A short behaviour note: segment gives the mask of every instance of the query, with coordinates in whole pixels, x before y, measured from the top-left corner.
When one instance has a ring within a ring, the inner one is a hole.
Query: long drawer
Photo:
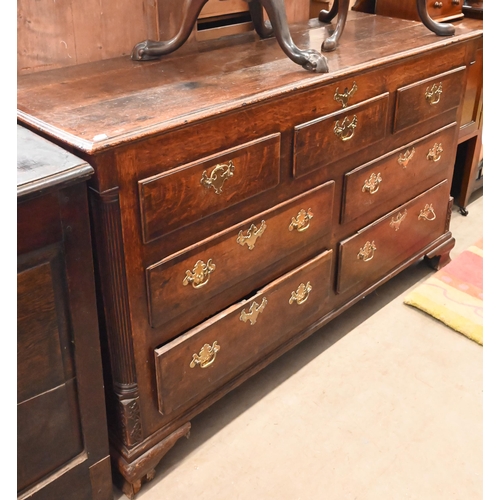
[[[280,167],[280,134],[276,133],[242,145],[173,169],[139,181],[138,186],[144,244],[210,215],[221,211],[270,189],[279,183]]]
[[[317,251],[324,249],[323,243],[317,241],[323,236],[327,234],[332,225],[333,209],[334,182],[330,181],[320,186],[256,216],[242,223],[148,267],[146,271],[150,322],[151,326],[156,327],[177,316],[188,312],[194,306],[204,305],[201,318],[193,317],[193,321],[199,321],[217,312],[210,303],[211,298],[236,284],[240,283],[279,260],[304,247],[309,247],[312,255]],[[241,297],[241,294],[251,293],[251,289],[238,289],[238,296],[227,296],[227,305]]]
[[[165,415],[177,414],[200,401],[256,361],[289,338],[326,314],[333,291],[333,253],[330,249],[268,285],[253,296],[232,306],[189,331],[173,341],[155,350],[155,361],[159,411]]]
[[[342,293],[357,285],[363,284],[367,286],[386,274],[406,259],[444,233],[447,221],[450,186],[448,181],[444,180],[437,185],[381,218],[340,243],[337,291]]]
[[[383,209],[386,204],[392,203],[391,209],[402,203],[410,197],[414,196],[429,188],[438,181],[444,179],[451,164],[455,161],[456,151],[455,139],[456,133],[456,121],[441,130],[415,141],[355,169],[345,175],[342,213],[341,222],[345,223],[355,219],[369,211],[373,217],[373,220],[383,215],[388,208]]]

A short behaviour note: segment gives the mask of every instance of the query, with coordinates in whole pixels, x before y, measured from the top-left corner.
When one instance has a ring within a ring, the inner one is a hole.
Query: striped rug
[[[481,239],[473,245],[456,257],[447,265],[438,271],[408,294],[404,299],[404,303],[419,309],[435,318],[479,344],[483,346],[483,240]]]

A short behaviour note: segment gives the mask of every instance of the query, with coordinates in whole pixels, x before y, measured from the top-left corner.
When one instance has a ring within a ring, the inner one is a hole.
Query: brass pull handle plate
[[[303,232],[309,228],[311,219],[313,218],[313,214],[310,208],[306,211],[305,209],[301,209],[298,213],[296,217],[292,217],[291,222],[289,226],[289,231],[293,231],[295,228],[299,232]]]
[[[392,228],[396,231],[398,231],[403,220],[406,218],[407,214],[407,210],[406,210],[402,213],[398,212],[398,215],[394,218],[391,219],[390,226]]]
[[[334,127],[334,133],[344,142],[350,140],[354,135],[355,130],[358,122],[357,116],[355,114],[350,122],[346,116],[340,125],[340,121],[336,121]]]
[[[289,304],[291,305],[295,302],[300,305],[306,302],[312,289],[310,282],[307,282],[307,284],[301,283],[296,291],[292,291],[291,296],[289,300]]]
[[[410,149],[412,150],[407,149],[405,153],[401,153],[398,158],[398,163],[404,168],[406,168],[411,159],[414,157],[415,152],[415,148]]]
[[[371,243],[367,241],[362,248],[361,247],[358,253],[357,258],[364,261],[365,262],[369,261],[373,259],[375,250],[377,249],[373,240]]]
[[[435,220],[437,216],[436,215],[434,210],[432,204],[426,204],[424,208],[420,212],[418,218],[418,220],[424,220],[431,221]]]
[[[246,235],[243,234],[243,231],[239,231],[236,242],[242,246],[247,245],[249,250],[252,250],[255,246],[256,240],[261,237],[265,230],[267,226],[263,219],[259,228],[257,228],[253,223],[248,230]]]
[[[440,100],[441,95],[443,91],[442,83],[439,83],[439,85],[434,84],[430,87],[427,87],[425,91],[425,97],[427,101],[430,105],[436,105]]]
[[[346,87],[343,93],[339,93],[339,88],[337,87],[334,95],[334,99],[341,104],[342,108],[346,108],[348,101],[358,89],[356,82],[353,82],[352,88],[349,91]]]
[[[206,264],[201,260],[197,261],[192,271],[188,270],[185,272],[186,274],[183,281],[183,285],[186,286],[189,284],[192,284],[193,288],[200,288],[208,283],[211,273],[215,270],[216,266],[212,261],[212,259],[208,259]]]
[[[251,305],[248,313],[244,310],[241,311],[240,317],[240,321],[245,322],[250,321],[250,326],[255,324],[260,313],[262,313],[268,302],[265,296],[259,306],[254,300]]]
[[[364,184],[362,188],[362,192],[369,192],[369,194],[375,194],[379,189],[382,179],[381,175],[379,172],[378,174],[372,173],[369,178],[370,179],[365,180]]]
[[[208,344],[204,344],[198,355],[194,352],[192,360],[189,367],[194,368],[198,365],[203,369],[208,367],[213,364],[216,358],[217,351],[220,351],[221,347],[215,340],[212,345]]]
[[[434,8],[438,9],[442,8],[443,4],[441,1],[436,1],[433,5]]]
[[[205,169],[199,182],[208,189],[213,188],[216,194],[222,194],[222,188],[225,182],[234,175],[234,165],[231,159],[227,164],[217,164],[209,175]]]
[[[427,155],[427,159],[431,161],[437,162],[441,159],[441,155],[444,151],[441,143],[435,143],[431,149],[430,148]]]

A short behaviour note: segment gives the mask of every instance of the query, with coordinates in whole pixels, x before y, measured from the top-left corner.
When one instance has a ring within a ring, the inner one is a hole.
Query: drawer
[[[394,125],[394,133],[424,121],[432,118],[444,112],[459,106],[465,84],[466,68],[463,66],[458,68],[412,84],[398,89],[396,95],[396,105]]]
[[[444,233],[446,228],[450,188],[449,182],[445,180],[361,230],[356,234],[340,243],[337,291],[341,293],[363,282],[368,286]]]
[[[165,415],[178,413],[199,402],[283,342],[326,314],[333,291],[332,278],[332,251],[329,250],[268,285],[253,296],[232,306],[189,331],[173,341],[155,350],[155,361],[159,411]]]
[[[300,125],[294,127],[294,160],[293,171],[295,177],[299,177],[328,164],[333,163],[381,140],[386,136],[389,93],[386,93],[376,97]]]
[[[427,0],[427,10],[430,16],[436,21],[441,22],[448,20],[455,19],[463,17],[462,8],[463,0]]]
[[[280,134],[276,133],[242,145],[139,181],[138,185],[143,235],[143,242],[147,243],[173,231],[218,212],[266,191],[276,186],[280,179]]]
[[[333,208],[334,182],[332,181],[277,206],[196,245],[171,256],[147,268],[146,273],[149,307],[150,326],[157,327],[169,320],[192,309],[196,306],[199,312],[190,314],[200,315],[199,322],[218,311],[212,309],[211,298],[236,284],[245,280],[279,260],[306,246],[311,248],[311,254],[322,249],[324,243],[318,239],[329,232],[332,226]],[[254,288],[243,290],[238,288],[239,296],[227,297],[227,305],[239,299],[242,293],[250,293]],[[250,280],[246,287],[253,286]]]
[[[387,204],[392,203],[391,209],[401,204],[410,197],[415,196],[429,188],[436,182],[445,178],[450,165],[454,163],[456,154],[455,138],[456,134],[456,122],[436,132],[404,146],[380,158],[359,167],[345,174],[342,214],[341,222],[346,223],[370,211],[374,220],[384,214],[387,210]]]

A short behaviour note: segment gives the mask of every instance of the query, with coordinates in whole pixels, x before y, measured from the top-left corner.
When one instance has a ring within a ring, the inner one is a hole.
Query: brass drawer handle
[[[344,93],[339,93],[339,89],[337,86],[337,88],[334,95],[334,99],[340,103],[343,109],[347,106],[348,101],[358,89],[356,82],[353,82],[353,84],[351,90],[346,89],[345,87]]]
[[[427,158],[428,160],[436,162],[440,160],[441,159],[441,155],[444,151],[441,143],[435,143],[433,147],[428,151]]]
[[[226,180],[234,175],[234,165],[231,159],[227,164],[217,164],[210,174],[209,176],[206,170],[203,171],[202,176],[200,183],[208,189],[213,188],[216,194],[222,194],[222,188]]]
[[[369,178],[370,179],[365,180],[362,190],[362,192],[368,192],[371,194],[375,194],[379,189],[382,179],[381,175],[379,172],[378,174],[372,173]]]
[[[267,226],[263,219],[259,228],[257,228],[253,223],[248,230],[246,235],[244,235],[242,230],[238,232],[237,243],[242,246],[247,245],[249,250],[252,250],[255,246],[256,241],[264,232]]]
[[[362,260],[365,262],[369,261],[373,259],[376,248],[374,241],[371,242],[367,241],[362,248],[360,248],[357,258]]]
[[[347,118],[346,116],[340,125],[339,121],[335,121],[334,129],[334,133],[343,141],[347,141],[351,139],[354,135],[355,129],[357,125],[358,120],[356,115],[354,115],[352,120],[349,122],[348,116]]]
[[[436,1],[433,6],[434,8],[438,9],[442,8],[443,4],[441,1]]]
[[[306,302],[312,289],[310,282],[307,282],[307,284],[301,283],[296,291],[292,291],[291,296],[289,300],[289,304],[291,305],[295,302],[300,305]]]
[[[452,5],[458,5],[460,4],[460,0],[452,0]]]
[[[305,209],[301,209],[297,215],[297,217],[292,217],[291,222],[289,226],[289,231],[293,231],[296,228],[298,232],[302,232],[308,229],[310,225],[310,221],[313,217],[313,214],[310,208],[306,211]]]
[[[398,163],[404,168],[406,168],[411,159],[414,157],[415,152],[415,148],[410,149],[412,150],[407,149],[405,153],[401,153],[398,158]]]
[[[390,227],[394,229],[396,231],[398,231],[403,220],[406,218],[407,214],[407,210],[405,210],[402,215],[399,211],[396,217],[397,218],[392,218],[390,223]]]
[[[198,354],[194,353],[193,358],[190,364],[190,368],[194,368],[198,365],[203,369],[208,367],[213,364],[216,358],[216,354],[221,348],[215,340],[211,347],[209,344],[204,344],[204,345]]]
[[[189,284],[192,284],[193,288],[200,288],[209,282],[210,275],[216,268],[215,264],[213,264],[212,259],[208,259],[206,264],[201,260],[197,261],[192,271],[188,270],[186,271],[186,275],[183,281],[183,285],[186,286]]]
[[[442,83],[439,83],[439,85],[433,84],[431,88],[427,87],[425,91],[425,97],[427,101],[430,105],[434,105],[438,103],[439,103],[441,95],[443,91]]]
[[[251,305],[248,313],[244,310],[241,311],[240,317],[240,321],[245,322],[250,321],[250,324],[253,325],[255,324],[260,313],[262,313],[268,302],[265,296],[259,306],[254,300]]]
[[[420,212],[419,217],[418,215],[418,220],[423,220],[432,221],[436,219],[436,215],[433,208],[432,204],[426,204],[424,208]]]

